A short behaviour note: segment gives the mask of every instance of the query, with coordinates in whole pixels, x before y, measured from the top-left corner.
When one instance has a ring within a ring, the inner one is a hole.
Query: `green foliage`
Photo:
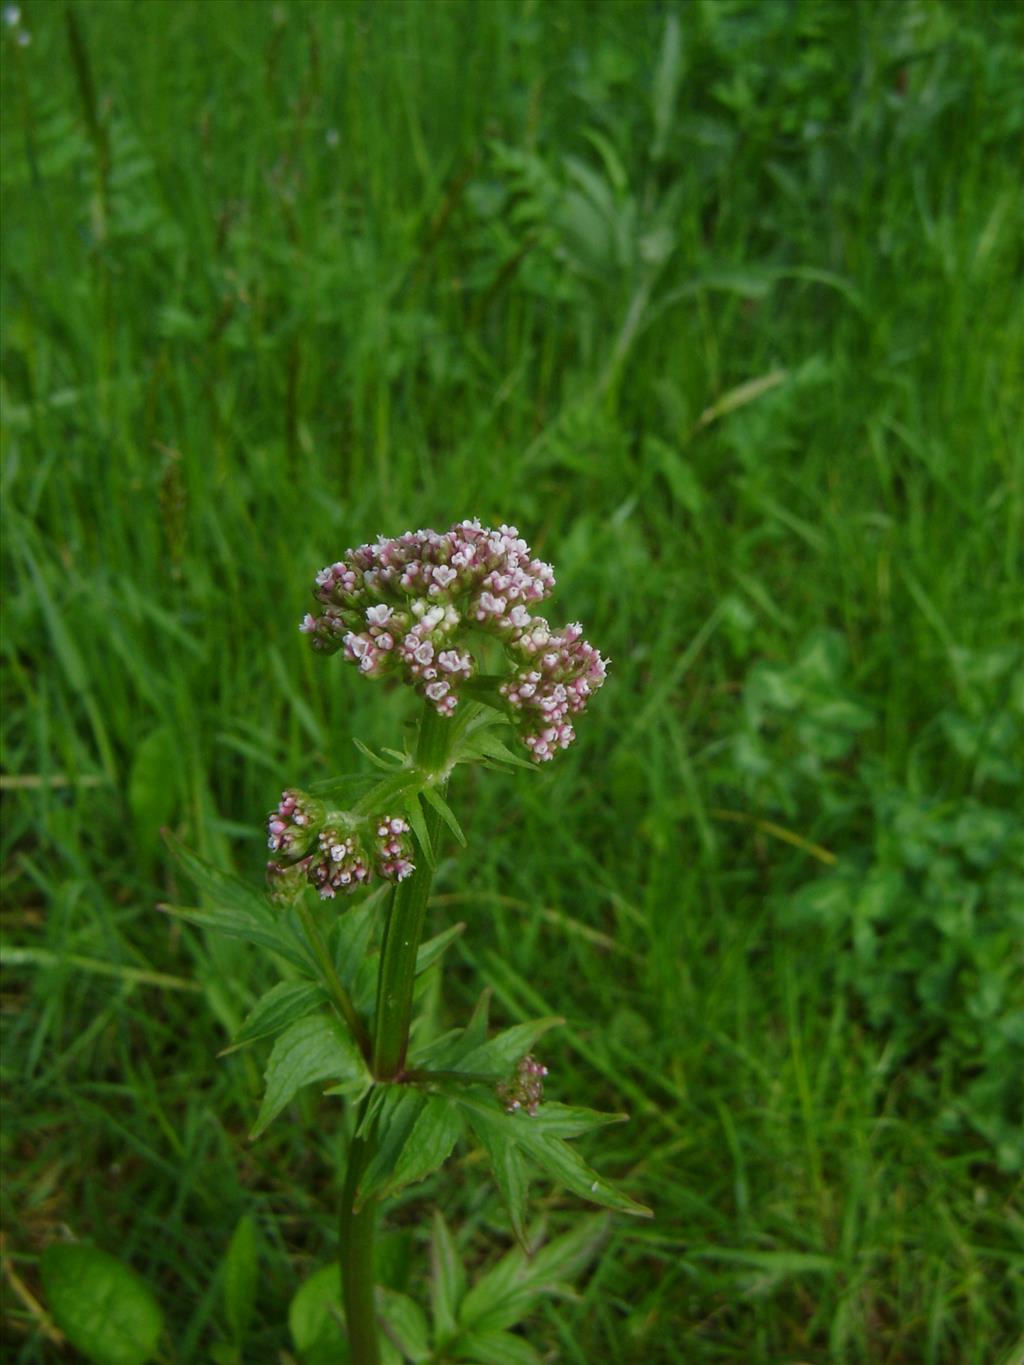
[[[127,1265],[103,1250],[82,1244],[53,1243],[42,1258],[42,1277],[48,1305],[58,1326],[72,1344],[94,1365],[141,1365],[152,1359],[163,1330],[163,1313],[145,1282]]]
[[[225,1259],[223,1269],[223,1290],[225,1315],[234,1343],[241,1348],[251,1323],[256,1305],[259,1271],[259,1238],[256,1223],[251,1215],[243,1215],[235,1228]]]
[[[138,1265],[165,1305],[169,1357],[204,1360],[224,1341],[219,1269],[241,1215],[252,1212],[263,1233],[260,1289],[243,1359],[277,1359],[291,1290],[336,1253],[335,1214],[300,1191],[326,1189],[346,1136],[347,1106],[303,1094],[255,1146],[247,1142],[272,1034],[215,1062],[273,986],[321,982],[291,912],[251,904],[261,869],[260,818],[290,781],[333,782],[354,734],[385,759],[405,716],[400,699],[312,658],[296,630],[312,571],[371,535],[473,515],[517,522],[559,572],[558,596],[614,662],[585,741],[545,772],[456,770],[448,794],[470,848],[455,862],[441,849],[427,935],[466,920],[442,988],[436,970],[419,977],[420,1049],[462,1024],[486,979],[499,1027],[554,1014],[568,1021],[544,1043],[552,1095],[571,1109],[629,1109],[633,1120],[580,1136],[579,1152],[656,1207],[655,1222],[618,1218],[580,1300],[536,1301],[528,1336],[539,1355],[570,1361],[830,1360],[847,1365],[984,1365],[1013,1355],[1024,1315],[1016,1196],[1020,987],[1014,837],[1022,780],[1020,356],[1021,8],[998,0],[817,3],[473,0],[377,5],[74,2],[75,48],[63,6],[21,3],[27,46],[2,29],[4,800],[3,1216],[10,1267],[46,1308],[37,1258],[65,1226]],[[441,1201],[476,1281],[507,1218],[479,1179],[482,1140],[471,1136],[440,1171],[394,1195],[393,1221],[407,1241],[385,1283],[419,1303],[428,1206]],[[317,915],[339,976],[367,1019],[375,980],[357,987],[379,907]],[[158,823],[240,884],[206,891],[192,907],[152,841]],[[55,1351],[38,1316],[12,1291],[0,1354],[42,1365]],[[382,773],[341,783],[339,804],[356,804]],[[153,914],[155,903],[184,903],[193,918]]]

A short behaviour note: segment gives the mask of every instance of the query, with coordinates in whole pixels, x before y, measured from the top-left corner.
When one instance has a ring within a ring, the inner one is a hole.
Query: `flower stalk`
[[[417,954],[422,934],[433,875],[431,859],[437,847],[442,819],[436,809],[427,803],[424,810],[424,826],[430,845],[429,855],[416,838],[416,870],[395,887],[391,895],[381,952],[373,1049],[372,1071],[378,1081],[393,1081],[401,1074],[407,1052]],[[444,773],[452,727],[431,705],[422,709],[416,753],[416,764],[434,780],[443,796],[447,783]]]
[[[442,819],[432,805],[425,806],[424,819],[431,857],[415,836],[415,871],[396,885],[390,897],[380,957],[376,1014],[370,1068],[378,1083],[400,1079],[407,1053],[417,958],[433,876],[431,858],[436,852]],[[364,1102],[357,1119],[356,1133],[350,1147],[342,1200],[340,1225],[342,1290],[353,1365],[378,1365],[380,1359],[375,1316],[373,1254],[378,1202],[374,1197],[357,1206],[359,1182],[373,1153],[373,1133],[359,1131],[366,1107]],[[417,766],[435,782],[443,795],[447,784],[446,765],[452,736],[452,725],[429,704],[422,709],[415,756]]]

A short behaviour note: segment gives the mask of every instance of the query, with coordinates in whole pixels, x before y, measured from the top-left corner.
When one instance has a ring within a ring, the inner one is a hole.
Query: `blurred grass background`
[[[1022,1324],[1023,846],[1020,818],[1024,714],[1021,159],[1024,17],[1018,4],[803,0],[215,4],[27,3],[3,31],[4,378],[4,1359],[58,1360],[37,1304],[39,1250],[69,1230],[132,1261],[170,1314],[164,1361],[204,1361],[225,1331],[218,1280],[232,1228],[254,1211],[264,1240],[259,1321],[246,1360],[283,1360],[286,1305],[299,1282],[333,1255],[341,1112],[313,1097],[252,1146],[260,1057],[215,1055],[270,977],[252,952],[164,921],[154,903],[176,890],[158,834],[168,824],[213,860],[260,877],[263,815],[282,788],[355,766],[350,737],[393,743],[408,703],[309,653],[297,631],[314,571],[360,540],[471,515],[514,523],[560,574],[554,617],[579,619],[615,665],[574,749],[538,776],[470,775],[454,795],[472,850],[441,870],[432,922],[469,921],[462,952],[435,1006],[454,1022],[489,981],[499,1022],[555,1011],[569,1020],[545,1052],[558,1098],[633,1113],[588,1146],[590,1158],[658,1212],[652,1226],[622,1222],[578,1302],[553,1303],[531,1330],[537,1348],[564,1362],[995,1362],[1010,1358]],[[420,1296],[426,1209],[437,1199],[481,1265],[509,1235],[475,1152],[393,1209],[383,1273]],[[537,1186],[556,1228],[572,1202]]]

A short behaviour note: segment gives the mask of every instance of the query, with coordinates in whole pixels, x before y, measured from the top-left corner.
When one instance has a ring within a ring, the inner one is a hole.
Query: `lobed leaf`
[[[304,1085],[325,1080],[341,1082],[333,1091],[356,1096],[372,1084],[364,1059],[348,1032],[332,1017],[326,1014],[316,1014],[298,1021],[279,1037],[271,1052],[266,1071],[266,1090],[251,1138],[258,1137]]]
[[[606,1215],[598,1215],[581,1221],[570,1231],[532,1254],[518,1247],[512,1249],[476,1283],[466,1296],[460,1312],[460,1327],[480,1334],[503,1331],[521,1321],[533,1310],[539,1297],[556,1295],[563,1296],[574,1294],[570,1284],[596,1255],[607,1234],[609,1221]]]
[[[500,1078],[506,1077],[522,1057],[531,1051],[533,1045],[545,1032],[565,1022],[560,1016],[551,1016],[520,1024],[503,1031],[490,1040],[471,1048],[459,1057],[451,1069],[493,1074]]]
[[[460,1092],[452,1096],[464,1112],[473,1130],[490,1152],[492,1143],[503,1154],[511,1143],[525,1156],[546,1171],[555,1181],[582,1198],[620,1212],[646,1217],[653,1216],[652,1211],[618,1190],[611,1183],[590,1168],[562,1138],[547,1131],[526,1113],[507,1114],[494,1102],[489,1104]]]
[[[255,1004],[236,1034],[232,1044],[219,1054],[224,1056],[263,1038],[272,1036],[296,1021],[317,1010],[328,999],[321,987],[313,982],[300,981],[296,982],[280,982],[263,995]]]
[[[453,1103],[445,1096],[429,1094],[407,1086],[392,1086],[386,1092],[386,1097],[376,1116],[377,1148],[360,1181],[357,1196],[357,1206],[361,1206],[372,1196],[386,1197],[429,1176],[446,1161],[462,1131],[461,1119]]]

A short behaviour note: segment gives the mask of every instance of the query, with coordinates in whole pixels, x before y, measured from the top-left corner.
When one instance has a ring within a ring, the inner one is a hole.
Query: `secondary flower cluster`
[[[357,822],[342,812],[328,812],[323,803],[299,791],[286,791],[268,818],[268,847],[279,856],[268,864],[268,877],[273,885],[294,884],[303,879],[313,885],[324,899],[355,890],[371,881],[374,874],[391,881],[402,881],[414,871],[408,823],[401,816],[384,814]]]
[[[582,638],[582,628],[575,624],[556,630],[530,610],[549,595],[555,583],[552,567],[535,557],[514,526],[486,529],[476,520],[465,520],[441,534],[425,529],[347,550],[345,558],[317,574],[313,592],[322,608],[320,615],[307,614],[300,626],[317,650],[328,653],[339,651],[367,677],[398,676],[445,716],[457,709],[464,683],[476,674],[477,662],[465,643],[472,632],[491,634],[503,644],[514,669],[511,679],[500,687],[534,760],[543,761],[572,742],[575,732],[567,717],[581,711],[605,678],[606,660]]]
[[[536,1116],[543,1094],[543,1078],[549,1074],[547,1067],[543,1065],[530,1053],[519,1060],[516,1071],[511,1079],[497,1087],[497,1095],[508,1113],[514,1113],[522,1110],[531,1116]]]

